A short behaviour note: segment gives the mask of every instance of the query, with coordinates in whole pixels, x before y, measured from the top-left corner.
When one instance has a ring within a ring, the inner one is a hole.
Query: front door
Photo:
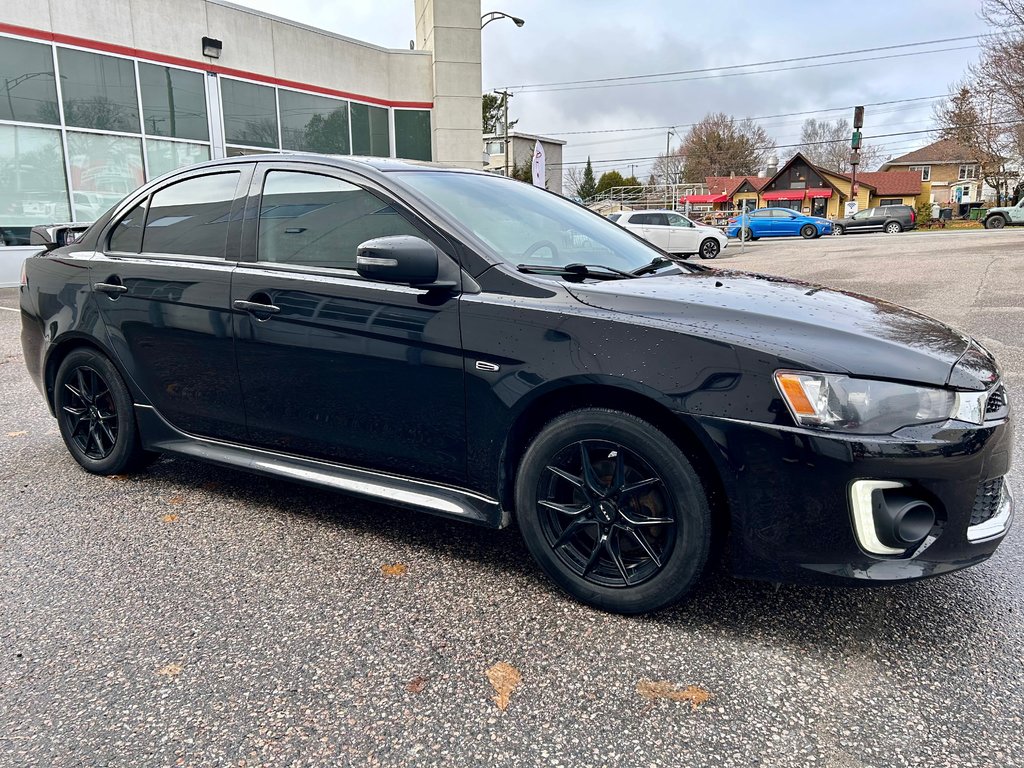
[[[669,233],[669,248],[665,249],[671,253],[690,254],[697,253],[700,245],[700,237],[698,231],[690,220],[677,213],[663,214],[667,217]]]
[[[465,405],[458,294],[435,296],[417,288],[365,280],[355,271],[356,249],[364,240],[391,235],[426,236],[443,249],[449,247],[383,192],[342,171],[310,172],[303,166],[265,164],[256,173],[247,209],[241,263],[232,281],[236,351],[250,440],[258,446],[357,466],[455,483],[465,480]]]
[[[127,373],[157,411],[177,428],[192,434],[236,441],[245,440],[246,433],[234,357],[229,300],[231,275],[237,258],[241,211],[252,168],[231,166],[202,171],[153,191],[117,220],[107,241],[99,246],[104,250],[92,262],[93,290],[115,353]]]
[[[799,233],[800,225],[795,213],[790,208],[772,208],[772,235],[779,236],[795,235]]]

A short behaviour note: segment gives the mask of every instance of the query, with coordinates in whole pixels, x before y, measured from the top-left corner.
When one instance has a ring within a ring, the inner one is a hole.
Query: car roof
[[[203,168],[254,162],[269,163],[288,163],[305,162],[336,167],[363,173],[385,173],[401,171],[435,171],[492,176],[496,175],[479,170],[451,167],[428,162],[364,156],[335,155],[288,151],[277,153],[262,153],[227,157],[182,167],[169,172],[173,174],[180,172],[199,170]]]
[[[675,211],[668,209],[637,209],[639,210],[623,211],[620,212],[624,214],[649,213],[676,213],[680,215],[686,215],[679,211]]]

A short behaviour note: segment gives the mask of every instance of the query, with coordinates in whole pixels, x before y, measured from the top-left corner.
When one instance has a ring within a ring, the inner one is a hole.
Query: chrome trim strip
[[[978,543],[1005,535],[1011,525],[1013,514],[1013,498],[1008,484],[1004,479],[998,511],[993,517],[986,521],[967,528],[967,540],[972,543]]]
[[[866,480],[853,481],[850,487],[851,507],[855,534],[861,547],[867,552],[878,555],[897,555],[902,554],[907,550],[890,547],[882,543],[878,538],[874,522],[873,513],[872,494],[874,490],[892,489],[904,487],[904,483],[896,481]]]
[[[169,424],[156,409],[149,405],[135,404],[135,408],[153,425],[154,418],[168,437],[159,435],[145,447],[302,482],[421,509],[447,516],[502,528],[510,523],[510,517],[497,500],[475,492],[395,475],[186,434]]]

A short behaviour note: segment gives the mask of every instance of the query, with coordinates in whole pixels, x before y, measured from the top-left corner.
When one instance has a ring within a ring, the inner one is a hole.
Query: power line
[[[775,149],[796,148],[804,146],[812,146],[836,143],[834,139],[814,142],[803,142],[788,144],[777,144],[773,146],[768,146],[753,148],[757,151],[769,151]],[[898,136],[918,135],[928,133],[934,133],[935,128],[910,131],[893,132],[862,137],[866,141],[872,139],[888,138]],[[619,158],[591,161],[594,164],[632,162],[648,160],[657,160],[664,155],[653,155],[655,156],[631,157]],[[999,121],[962,126],[965,128],[986,127],[1012,125],[1024,125],[1024,120],[1010,120],[1006,121]],[[552,166],[585,165],[587,161],[572,161],[559,164],[551,164]]]
[[[510,88],[505,89],[520,93],[549,93],[576,90],[605,89],[633,85],[646,85],[696,81],[781,72],[811,69],[837,65],[903,58],[945,52],[965,50],[977,48],[978,44],[973,45],[941,48],[890,55],[848,59],[836,61],[760,70],[749,72],[729,72],[718,74],[645,81],[641,83],[627,82],[613,82],[595,85],[585,85],[550,88],[537,87],[528,90]],[[710,71],[716,71],[724,68],[714,68]]]
[[[545,83],[523,84],[516,86],[505,86],[505,90],[517,90],[550,86],[577,85],[623,81],[720,71],[772,65],[874,52],[969,40],[977,40],[991,35],[971,35],[876,47],[790,58],[743,64],[637,75],[569,81],[561,81]]]
[[[611,133],[636,132],[650,130],[665,130],[692,127],[699,123],[683,123],[679,124],[628,128],[600,129],[569,131],[530,131],[539,135],[562,136],[601,133]],[[854,105],[846,106],[777,114],[773,115],[749,117],[740,119],[761,120],[799,116],[853,109]],[[859,106],[879,106],[933,100],[944,98],[949,94],[941,94],[933,96],[909,98],[867,103]]]

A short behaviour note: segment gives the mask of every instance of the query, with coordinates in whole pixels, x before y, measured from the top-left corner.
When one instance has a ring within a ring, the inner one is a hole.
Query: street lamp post
[[[507,91],[496,91],[497,94],[502,95],[503,101],[503,135],[504,157],[504,176],[509,177],[509,157],[510,153],[508,129],[508,99],[510,95]],[[494,21],[502,18],[506,18],[510,20],[519,28],[523,27],[525,22],[522,18],[516,17],[500,11],[493,11],[481,15],[481,30],[488,24]]]
[[[491,22],[503,18],[507,18],[514,22],[517,27],[522,27],[526,22],[521,18],[515,17],[500,11],[494,11],[484,14],[481,18],[481,29]]]

